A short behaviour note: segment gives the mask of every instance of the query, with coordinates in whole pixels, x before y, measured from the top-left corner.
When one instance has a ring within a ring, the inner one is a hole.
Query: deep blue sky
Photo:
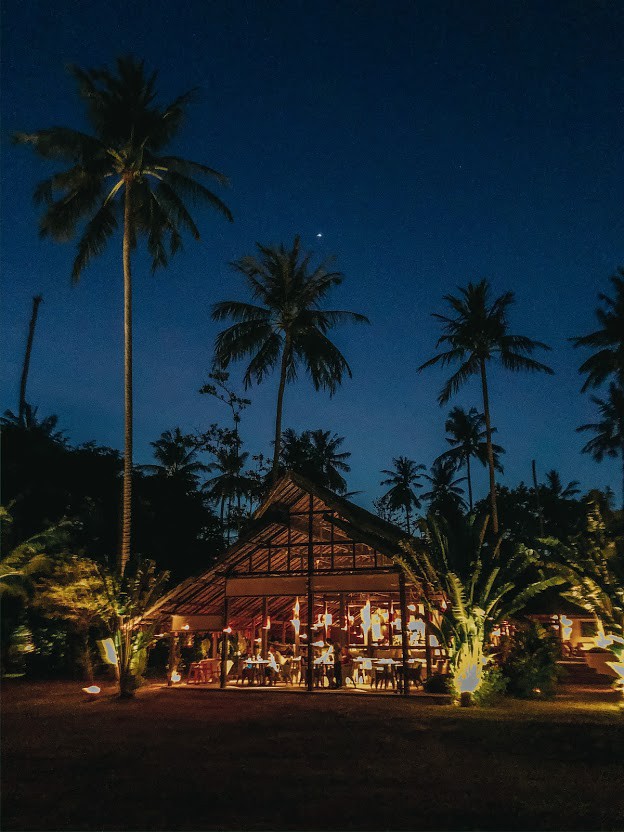
[[[226,197],[235,215],[234,226],[207,212],[200,213],[201,244],[189,240],[168,270],[151,277],[144,251],[135,257],[135,419],[137,460],[148,461],[150,440],[174,425],[190,431],[227,416],[217,403],[197,393],[209,368],[216,329],[208,317],[212,302],[241,295],[241,286],[226,264],[261,242],[290,241],[296,232],[321,255],[334,254],[347,279],[331,303],[368,314],[373,325],[335,334],[355,374],[331,400],[302,381],[286,390],[285,425],[330,428],[344,435],[353,459],[349,487],[362,490],[365,504],[378,494],[379,471],[400,453],[428,464],[443,450],[445,412],[435,402],[445,371],[415,372],[432,353],[439,330],[429,313],[442,309],[441,295],[472,279],[489,276],[497,292],[515,290],[514,329],[552,344],[555,378],[491,373],[492,411],[506,455],[504,483],[530,479],[530,461],[535,456],[541,473],[553,467],[587,487],[619,484],[618,463],[597,464],[579,452],[584,440],[573,429],[595,416],[590,401],[580,395],[579,355],[565,339],[593,328],[597,291],[608,289],[608,277],[624,260],[622,119],[624,6],[616,2],[311,2],[225,2],[5,0],[3,19],[2,271],[4,276],[2,406],[14,408],[32,294],[43,293],[28,396],[45,413],[56,412],[73,441],[93,439],[120,448],[123,434],[121,241],[117,239],[74,289],[68,284],[74,246],[38,240],[31,190],[50,169],[24,149],[10,146],[9,132],[55,125],[82,126],[82,114],[64,65],[99,66],[131,51],[159,70],[163,100],[196,86],[202,89],[174,150],[225,171],[233,183]],[[242,425],[253,451],[267,450],[271,438],[277,378],[249,391],[254,403]],[[481,406],[476,382],[457,396],[457,404]]]

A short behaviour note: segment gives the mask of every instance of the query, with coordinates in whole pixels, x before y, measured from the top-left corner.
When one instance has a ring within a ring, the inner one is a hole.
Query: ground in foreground
[[[509,702],[497,709],[461,709],[392,698],[247,693],[147,688],[133,701],[120,702],[103,694],[97,701],[85,702],[76,683],[28,684],[6,684],[3,696],[3,830],[24,830],[407,829],[465,830],[470,829],[621,829],[624,816],[624,716],[612,698],[572,696],[552,703]]]

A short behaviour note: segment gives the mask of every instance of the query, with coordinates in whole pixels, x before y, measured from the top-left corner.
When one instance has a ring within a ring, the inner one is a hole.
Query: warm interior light
[[[382,610],[378,609],[371,615],[371,623],[372,639],[375,641],[380,641],[382,638],[382,632],[381,628],[382,622]]]
[[[572,620],[565,615],[561,615],[560,620],[562,638],[565,642],[569,640],[572,632]]]
[[[416,605],[414,604],[409,604],[408,606],[408,610],[412,612],[415,612],[416,610]]]
[[[368,635],[371,629],[371,611],[370,600],[367,600],[366,604],[362,607],[360,611],[361,619],[361,626],[363,634],[364,642],[366,643],[368,639]]]
[[[95,685],[90,685],[92,686],[82,688],[83,692],[89,695],[96,695],[100,693],[101,691],[100,687],[99,687]]]
[[[270,616],[267,615],[266,621],[263,627],[263,629],[268,630],[270,630],[271,626],[271,621]]]

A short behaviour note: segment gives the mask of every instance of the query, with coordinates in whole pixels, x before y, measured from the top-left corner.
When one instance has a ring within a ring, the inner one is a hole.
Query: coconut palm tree
[[[459,484],[466,481],[466,477],[455,478],[457,468],[450,459],[438,459],[433,462],[430,474],[423,474],[424,478],[431,484],[430,490],[421,496],[430,501],[430,512],[436,512],[449,515],[456,512],[465,510],[466,504],[463,498],[464,490]]]
[[[192,435],[184,435],[178,426],[173,431],[169,430],[162,433],[159,439],[154,442],[150,443],[154,450],[154,456],[158,464],[149,464],[141,466],[142,470],[149,473],[186,482],[190,488],[196,488],[200,474],[210,471],[209,466],[203,464],[197,459],[200,449],[197,438]]]
[[[438,363],[444,366],[459,363],[459,367],[443,386],[438,398],[439,403],[444,406],[471,376],[479,375],[481,382],[486,430],[486,439],[490,486],[490,502],[493,534],[497,535],[499,527],[496,498],[495,466],[487,376],[487,364],[497,358],[504,368],[513,372],[526,371],[553,373],[551,368],[530,357],[538,349],[550,350],[547,345],[524,336],[509,334],[508,310],[514,301],[514,292],[507,292],[492,301],[489,281],[484,279],[477,283],[459,289],[459,296],[447,295],[443,297],[454,313],[451,317],[435,313],[432,315],[443,324],[443,333],[435,346],[449,347],[420,366],[419,371]]]
[[[430,617],[440,620],[439,626],[431,624],[431,628],[449,651],[454,682],[457,692],[471,696],[481,685],[485,650],[490,633],[496,625],[523,609],[529,600],[548,588],[563,584],[566,579],[559,575],[547,577],[537,572],[529,557],[529,551],[521,546],[514,546],[501,557],[501,538],[497,536],[492,546],[484,546],[488,518],[478,520],[474,515],[458,516],[453,524],[443,517],[430,514],[419,523],[426,546],[418,545],[413,541],[402,542],[402,554],[397,559],[410,579],[423,588],[423,600]]]
[[[165,152],[179,130],[191,96],[188,92],[164,107],[156,102],[156,73],[147,74],[143,62],[131,57],[118,58],[115,70],[85,70],[71,67],[92,133],[88,134],[72,128],[54,127],[15,135],[15,141],[32,147],[40,156],[66,167],[38,185],[35,192],[36,202],[44,206],[39,228],[41,235],[59,241],[71,240],[78,233],[78,244],[71,275],[75,283],[93,258],[101,253],[121,223],[123,231],[122,259],[124,290],[124,387],[125,419],[122,540],[118,564],[122,575],[131,551],[132,451],[132,297],[131,252],[136,246],[139,237],[145,237],[153,269],[167,265],[170,256],[181,248],[183,231],[199,240],[199,230],[184,201],[187,197],[210,206],[231,220],[231,213],[221,199],[200,180],[211,180],[223,185],[226,177],[209,167]]]
[[[591,431],[597,434],[584,445],[582,452],[591,454],[596,461],[600,462],[606,456],[614,458],[621,457],[622,461],[622,497],[624,509],[624,389],[614,383],[610,383],[608,393],[606,400],[591,396],[593,403],[597,405],[601,417],[600,421],[583,425],[576,429],[580,432]]]
[[[485,467],[488,461],[485,422],[485,416],[472,407],[467,413],[463,408],[456,406],[450,412],[445,424],[445,429],[448,435],[446,440],[452,447],[440,455],[437,459],[442,461],[448,459],[458,468],[466,465],[470,512],[473,508],[473,498],[471,474],[471,458],[475,458]],[[499,445],[493,443],[494,462],[496,470],[503,474],[503,469],[498,458],[505,450]],[[496,432],[496,428],[492,428],[492,433]]]
[[[545,474],[547,483],[545,487],[550,494],[557,499],[570,500],[577,496],[580,492],[579,485],[579,481],[575,480],[570,481],[564,488],[559,472],[553,469]]]
[[[347,489],[347,484],[341,472],[348,473],[351,469],[347,462],[351,455],[350,452],[340,450],[345,438],[321,429],[310,431],[304,431],[300,434],[289,428],[283,432],[280,460],[282,468],[298,472],[321,485],[343,495]]]
[[[236,499],[240,507],[240,499],[252,490],[255,484],[252,479],[243,473],[243,469],[247,461],[249,454],[245,452],[241,453],[237,445],[227,444],[214,450],[214,460],[208,467],[209,471],[217,474],[204,484],[203,488],[207,494],[209,499],[220,504],[220,518],[222,533],[229,543],[231,529],[230,517],[232,509],[232,503]]]
[[[351,456],[350,452],[340,450],[345,438],[335,433],[332,435],[331,431],[317,430],[309,431],[313,452],[313,456],[323,477],[323,481],[327,488],[338,493],[345,493],[348,485],[341,473],[349,473],[351,469],[347,461]]]
[[[597,387],[612,378],[624,390],[624,269],[620,268],[611,279],[615,292],[614,299],[601,292],[598,296],[605,308],[598,308],[595,313],[601,328],[587,335],[570,339],[575,347],[590,347],[597,351],[579,367],[579,372],[587,376],[582,388],[583,392],[592,387]]]
[[[346,311],[320,309],[321,304],[330,290],[343,282],[343,275],[323,265],[310,269],[311,255],[301,253],[300,238],[296,237],[290,251],[283,246],[268,247],[257,244],[258,257],[246,256],[231,265],[244,276],[254,302],[226,301],[214,305],[212,316],[215,321],[232,320],[236,322],[217,335],[215,346],[216,362],[223,370],[233,361],[252,356],[243,378],[246,389],[255,381],[260,384],[279,364],[280,372],[275,424],[275,440],[272,470],[273,479],[277,477],[280,454],[283,401],[286,382],[296,380],[298,368],[303,364],[316,390],[325,389],[332,395],[342,382],[345,375],[351,377],[351,370],[344,356],[328,337],[328,332],[337,325],[349,322],[370,322],[364,315]]]
[[[390,489],[382,498],[387,508],[393,511],[403,510],[405,514],[406,532],[411,535],[411,509],[420,509],[421,503],[415,490],[423,487],[419,481],[422,471],[426,470],[425,466],[405,457],[401,456],[392,460],[393,468],[381,471],[387,477],[379,484],[390,486]]]

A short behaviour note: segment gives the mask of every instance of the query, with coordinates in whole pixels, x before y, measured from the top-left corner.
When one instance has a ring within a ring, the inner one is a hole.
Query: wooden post
[[[266,627],[268,612],[268,601],[266,596],[263,596],[262,601],[262,613],[261,636],[261,656],[263,659],[267,659],[268,651],[268,641],[269,631]]]
[[[403,671],[403,689],[402,693],[407,697],[409,694],[409,631],[407,626],[408,622],[407,613],[408,615],[407,605],[405,583],[405,577],[402,571],[399,574],[399,588],[400,604],[401,626],[401,640]]]
[[[225,690],[227,679],[227,658],[229,643],[229,634],[225,631],[228,626],[228,617],[229,599],[226,593],[224,601],[224,608],[223,623],[221,660],[220,677],[220,688]],[[227,581],[226,583],[226,592],[227,590]]]
[[[212,641],[211,658],[216,659],[218,656],[218,633],[214,631],[211,635]]]
[[[172,675],[176,669],[175,665],[176,649],[176,641],[177,635],[173,630],[169,634],[169,647],[168,670],[167,686],[173,686]]]
[[[346,621],[345,602],[344,593],[340,593],[339,598],[339,627],[341,631],[345,633],[345,635],[341,637],[341,643],[348,645],[348,621]],[[346,631],[342,629],[346,623],[347,627]]]
[[[312,628],[313,622],[313,607],[314,603],[313,582],[314,562],[313,539],[313,495],[309,494],[308,541],[307,588],[307,655],[306,686],[309,693],[313,690],[313,662],[314,656],[312,644],[313,638]]]
[[[426,666],[427,679],[432,675],[432,662],[430,638],[430,626],[429,626],[431,617],[429,611],[425,608],[425,644]]]

